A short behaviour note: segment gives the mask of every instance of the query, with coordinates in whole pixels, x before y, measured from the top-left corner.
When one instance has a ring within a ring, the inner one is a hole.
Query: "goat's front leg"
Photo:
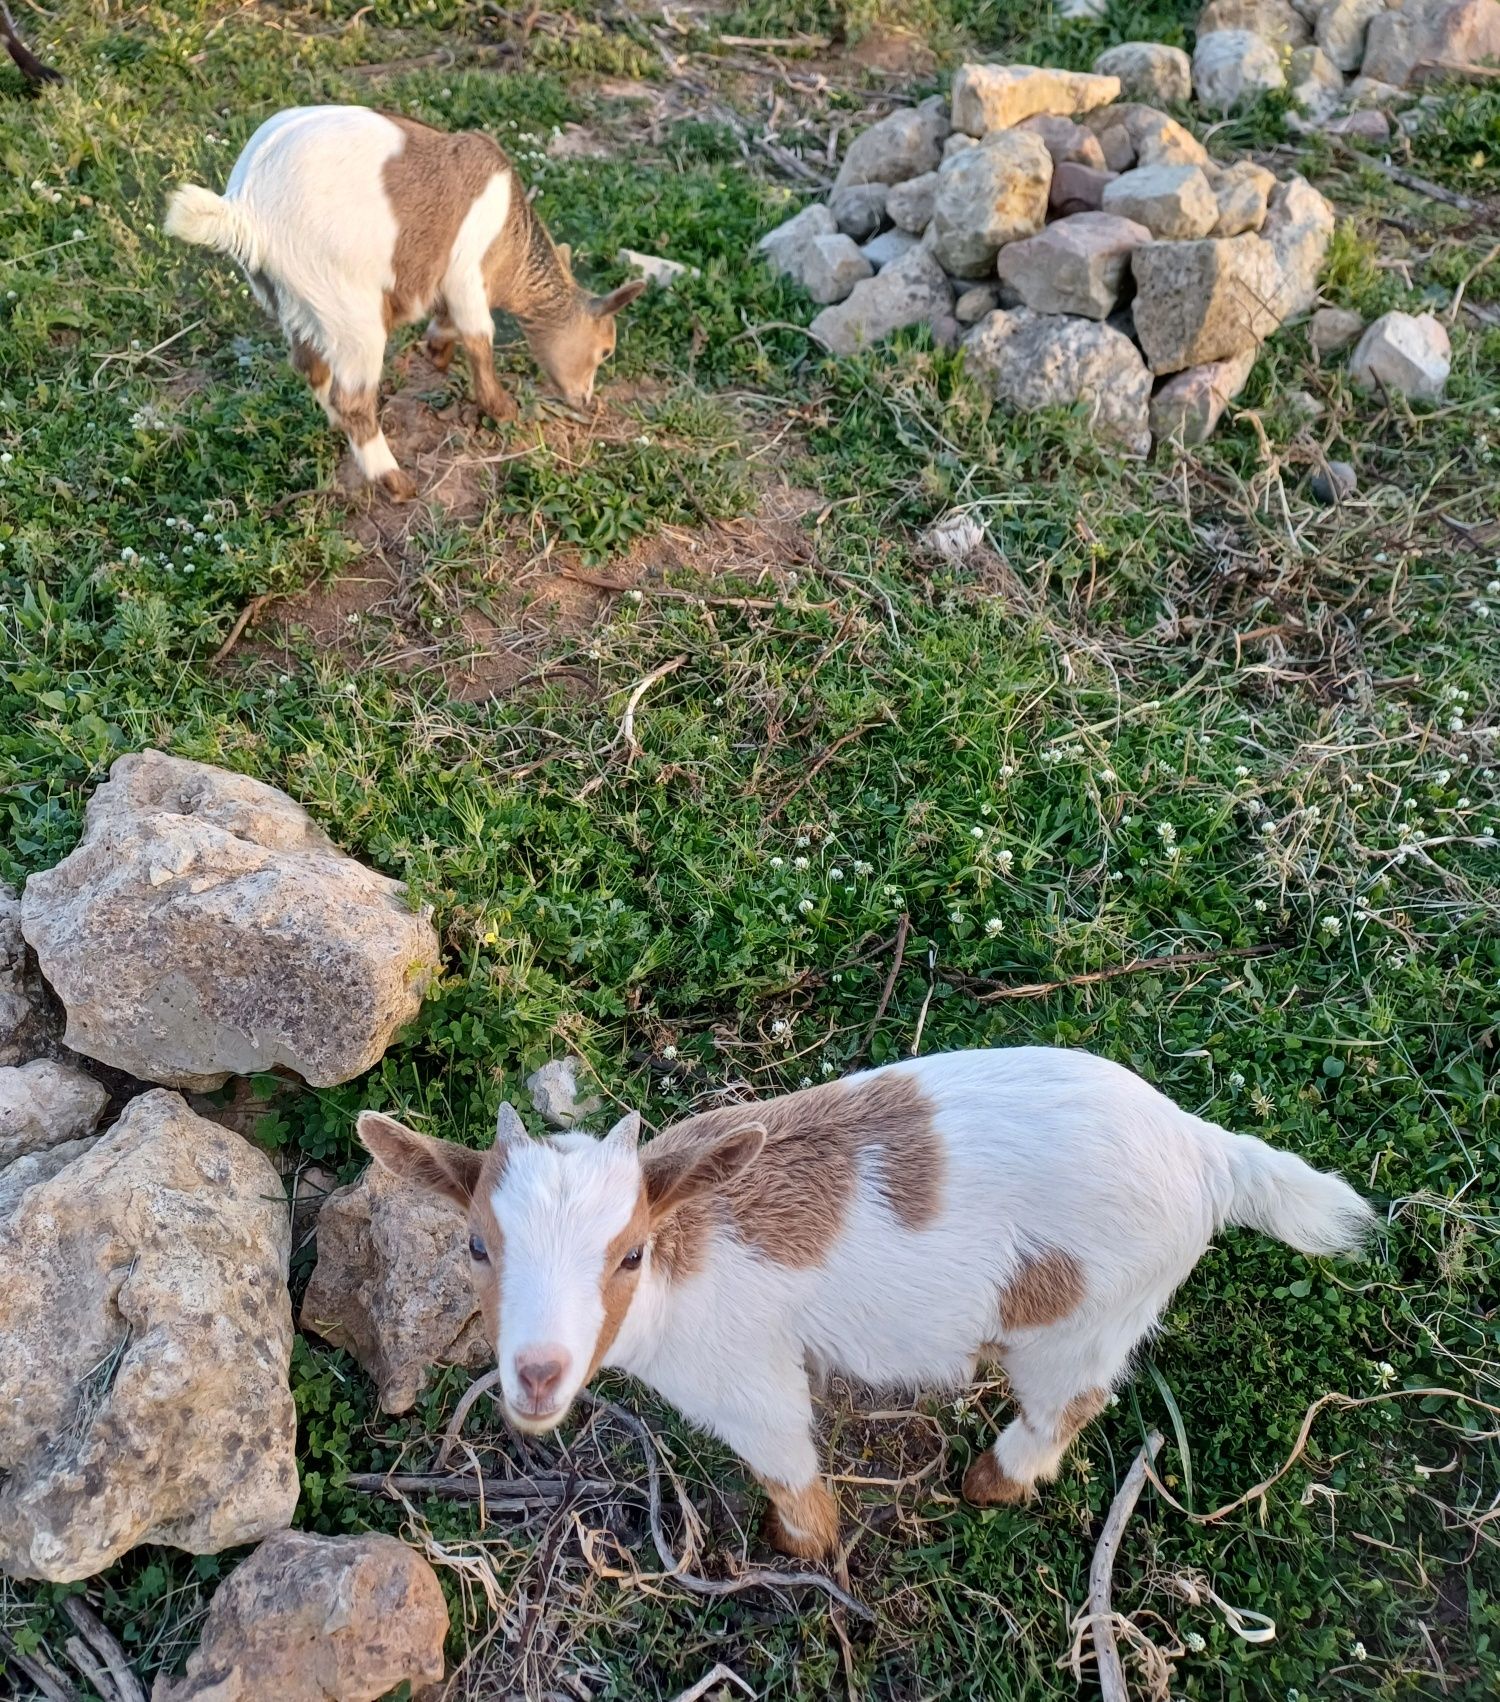
[[[688,1417],[714,1433],[743,1459],[772,1501],[764,1526],[765,1539],[780,1552],[810,1560],[827,1559],[838,1546],[838,1505],[821,1472],[813,1432],[812,1404],[805,1370],[801,1364],[785,1363],[745,1375],[738,1367],[723,1367],[715,1378],[716,1404],[670,1395]]]

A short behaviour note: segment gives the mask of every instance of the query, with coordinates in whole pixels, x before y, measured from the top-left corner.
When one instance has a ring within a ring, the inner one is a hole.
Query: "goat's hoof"
[[[1013,1505],[1022,1504],[1031,1498],[1031,1488],[1016,1481],[1002,1471],[992,1451],[986,1451],[972,1463],[966,1472],[962,1486],[963,1496],[969,1503],[980,1506]]]
[[[445,373],[450,369],[454,358],[455,346],[452,342],[436,342],[430,341],[426,344],[429,361],[438,372]]]
[[[833,1555],[837,1546],[837,1530],[811,1532],[805,1535],[791,1531],[773,1506],[766,1512],[762,1525],[762,1535],[767,1545],[779,1553],[795,1558],[812,1561],[824,1561]]]
[[[385,472],[380,476],[379,485],[392,502],[405,503],[414,499],[417,494],[417,487],[412,477],[400,468]]]
[[[478,399],[477,404],[480,415],[500,423],[506,423],[518,419],[520,410],[517,403],[507,393],[502,392]]]

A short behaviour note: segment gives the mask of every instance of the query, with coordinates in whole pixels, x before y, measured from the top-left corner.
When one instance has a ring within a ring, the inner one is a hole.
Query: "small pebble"
[[[1358,489],[1357,475],[1354,467],[1349,463],[1341,461],[1328,462],[1326,469],[1320,469],[1313,474],[1310,483],[1311,494],[1323,504],[1336,504],[1353,495]]]

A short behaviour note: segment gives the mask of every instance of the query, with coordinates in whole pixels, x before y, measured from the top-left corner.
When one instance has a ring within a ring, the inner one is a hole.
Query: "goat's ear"
[[[647,279],[633,279],[621,285],[604,297],[594,299],[592,306],[594,316],[601,319],[615,315],[641,295],[647,287]]]
[[[641,1122],[639,1112],[631,1111],[617,1121],[604,1138],[607,1143],[629,1152],[634,1152],[638,1146]]]
[[[516,1142],[525,1142],[531,1138],[518,1114],[508,1102],[502,1101],[498,1111],[496,1129],[495,1144],[497,1148]]]
[[[565,270],[571,275],[571,265],[572,253],[570,244],[563,242],[555,244],[555,251]]]
[[[442,1196],[466,1211],[477,1187],[485,1154],[455,1143],[423,1135],[386,1116],[369,1110],[360,1113],[357,1124],[358,1138],[378,1164],[400,1178]]]
[[[648,1143],[640,1158],[647,1201],[653,1220],[658,1221],[689,1201],[718,1191],[755,1161],[765,1144],[767,1132],[762,1124],[750,1123],[695,1147],[661,1146],[656,1142]]]

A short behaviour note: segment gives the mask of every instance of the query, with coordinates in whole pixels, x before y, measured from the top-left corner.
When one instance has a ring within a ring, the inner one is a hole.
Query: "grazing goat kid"
[[[1069,1443],[1105,1405],[1137,1346],[1223,1225],[1252,1226],[1310,1254],[1356,1253],[1374,1224],[1370,1209],[1346,1183],[1252,1137],[1236,1136],[1182,1110],[1127,1069],[1081,1051],[1022,1048],[932,1055],[754,1105],[713,1110],[678,1123],[638,1150],[638,1117],[628,1115],[601,1141],[575,1133],[534,1142],[504,1106],[494,1149],[483,1153],[417,1134],[374,1112],[361,1113],[359,1137],[381,1165],[447,1197],[467,1213],[472,1272],[498,1361],[507,1416],[523,1431],[550,1431],[601,1364],[630,1371],[741,1455],[770,1495],[769,1539],[788,1553],[819,1559],[836,1547],[838,1512],[815,1453],[808,1373],[839,1371],[864,1383],[954,1387],[971,1380],[981,1356],[1002,1362],[1018,1410],[992,1447],[968,1468],[963,1493],[976,1504],[1019,1502],[1056,1473]]]
[[[616,346],[615,315],[646,287],[639,279],[598,298],[574,283],[567,248],[555,247],[502,149],[481,133],[446,134],[408,119],[350,105],[285,109],[257,128],[231,172],[224,196],[191,184],[174,191],[163,226],[169,235],[231,255],[245,271],[255,298],[281,321],[295,369],[306,377],[330,421],[347,433],[361,472],[399,501],[411,498],[416,488],[391,453],[378,422],[378,392],[387,339],[392,328],[433,314],[427,341],[435,364],[446,370],[457,342],[464,346],[476,400],[483,411],[499,419],[515,412],[494,371],[492,309],[506,309],[520,321],[534,357],[572,405],[590,402],[597,368]]]

